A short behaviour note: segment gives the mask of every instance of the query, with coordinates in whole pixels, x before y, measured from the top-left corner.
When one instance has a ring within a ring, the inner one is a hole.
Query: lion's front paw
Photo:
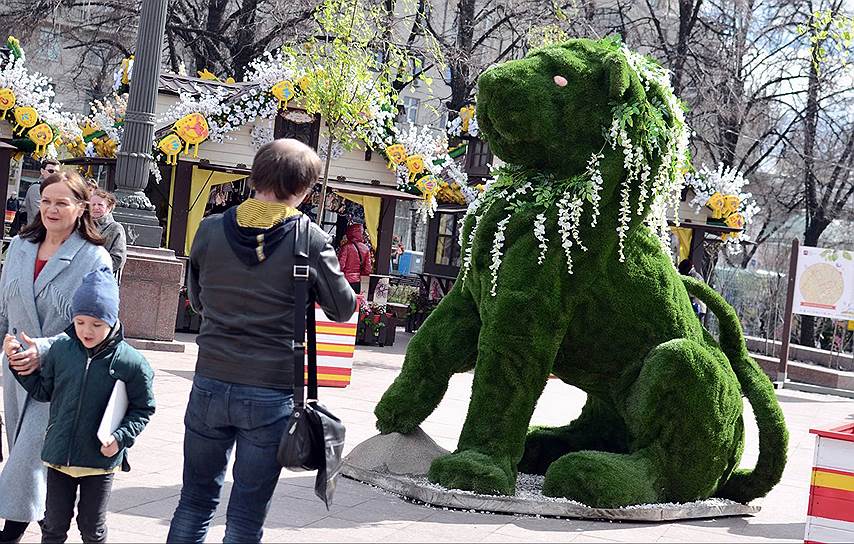
[[[411,409],[412,403],[402,402],[400,398],[393,395],[386,394],[376,406],[374,412],[377,419],[376,428],[383,434],[395,432],[403,434],[408,434],[414,431],[418,427],[421,422]]]
[[[475,451],[465,450],[440,457],[433,461],[428,476],[431,481],[450,489],[461,489],[485,494],[502,495],[511,495],[515,492],[516,472],[512,468],[509,460],[497,459]]]

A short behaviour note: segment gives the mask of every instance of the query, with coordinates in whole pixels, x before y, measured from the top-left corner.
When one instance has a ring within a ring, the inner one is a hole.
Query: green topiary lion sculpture
[[[771,384],[748,354],[734,309],[703,283],[679,276],[656,233],[666,232],[666,209],[678,202],[687,155],[688,127],[662,67],[611,40],[576,40],[535,50],[525,58],[488,69],[480,78],[477,111],[480,128],[495,154],[508,164],[469,209],[462,234],[463,264],[457,283],[411,340],[401,372],[375,409],[380,432],[411,433],[438,405],[453,374],[475,369],[471,402],[456,452],[434,460],[428,478],[444,486],[492,494],[513,494],[518,471],[545,475],[544,494],[573,499],[594,507],[621,507],[634,504],[691,501],[714,496],[746,502],[766,494],[780,479],[786,460],[787,430]],[[581,416],[561,428],[527,428],[550,373],[588,393]],[[752,405],[759,427],[760,453],[754,470],[737,470],[743,448],[742,391]],[[702,326],[692,311],[689,294],[703,300],[720,320],[720,344]]]

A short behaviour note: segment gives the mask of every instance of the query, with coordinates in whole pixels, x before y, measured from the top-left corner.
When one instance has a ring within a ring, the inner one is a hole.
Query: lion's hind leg
[[[567,453],[584,450],[596,450],[620,453],[628,452],[628,437],[624,421],[611,404],[590,394],[579,417],[568,425],[557,427],[530,427],[526,438],[524,453],[517,470],[524,473],[544,475],[553,462]]]
[[[688,502],[712,496],[720,481],[726,481],[740,455],[743,438],[741,391],[737,380],[723,356],[692,340],[675,339],[655,347],[645,359],[638,378],[629,390],[624,406],[627,429],[632,439],[632,453],[624,454],[596,451],[584,451],[567,454],[552,463],[545,475],[544,494],[569,498],[593,507],[612,508],[637,504],[667,502]]]

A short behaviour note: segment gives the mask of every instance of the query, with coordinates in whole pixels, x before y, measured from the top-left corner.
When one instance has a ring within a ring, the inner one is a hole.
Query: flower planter
[[[385,314],[381,315],[379,321],[383,325],[379,327],[368,326],[365,322],[366,317],[370,319],[372,316],[368,316],[364,314],[360,316],[357,328],[356,341],[356,345],[379,346],[393,346],[395,339],[395,332],[397,320],[394,314]]]

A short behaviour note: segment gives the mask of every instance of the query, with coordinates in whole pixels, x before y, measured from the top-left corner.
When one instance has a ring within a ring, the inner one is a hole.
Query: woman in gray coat
[[[117,202],[115,196],[111,193],[97,188],[93,193],[90,199],[90,209],[92,217],[104,238],[104,247],[110,255],[113,263],[113,271],[118,277],[126,261],[127,256],[126,237],[123,226],[114,220],[112,213]]]
[[[16,336],[23,346],[21,351],[2,354],[4,410],[9,453],[0,475],[0,518],[5,520],[0,542],[18,542],[30,522],[41,520],[44,514],[46,487],[45,468],[40,458],[49,414],[49,404],[34,401],[17,382],[6,365],[21,373],[30,374],[38,368],[40,354],[44,354],[52,343],[71,323],[71,299],[85,274],[112,264],[108,253],[101,247],[103,240],[88,211],[89,190],[78,174],[60,171],[43,180],[38,217],[11,242],[0,279],[0,332]]]

